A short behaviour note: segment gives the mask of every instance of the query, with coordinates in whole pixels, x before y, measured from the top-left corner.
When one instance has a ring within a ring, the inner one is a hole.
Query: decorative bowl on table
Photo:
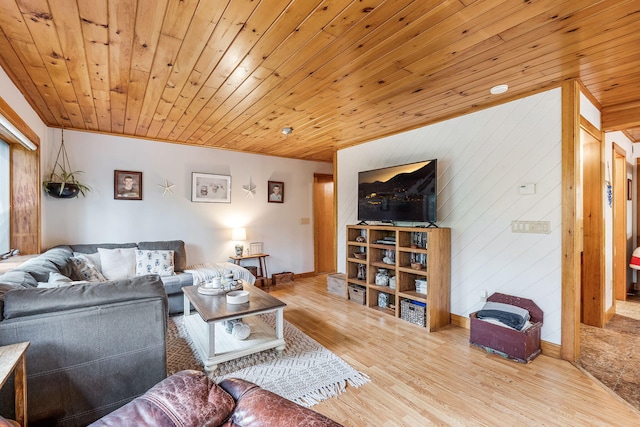
[[[227,303],[232,304],[240,304],[247,303],[249,300],[249,291],[239,290],[237,291],[232,291],[227,293],[226,296]]]

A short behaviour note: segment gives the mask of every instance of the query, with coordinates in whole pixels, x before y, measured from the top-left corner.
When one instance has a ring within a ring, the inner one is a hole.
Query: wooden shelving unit
[[[405,299],[426,304],[426,330],[434,331],[450,323],[450,266],[451,240],[449,228],[432,228],[355,225],[347,227],[347,256],[346,269],[347,293],[350,284],[366,287],[366,307],[397,317],[401,317],[401,301]],[[391,282],[395,279],[395,289],[389,286],[380,286],[376,284],[376,276],[381,269],[386,270]],[[388,294],[389,307],[380,307],[378,302],[380,293]],[[416,280],[426,280],[426,294],[416,291]]]

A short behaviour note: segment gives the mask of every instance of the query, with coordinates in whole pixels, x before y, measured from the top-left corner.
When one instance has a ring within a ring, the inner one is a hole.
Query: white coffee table
[[[249,303],[237,304],[227,304],[225,295],[206,295],[198,293],[197,286],[184,287],[184,323],[187,332],[194,342],[207,371],[214,371],[220,363],[258,352],[274,348],[279,351],[284,350],[286,344],[284,338],[284,321],[283,312],[286,304],[252,285],[245,282],[242,288],[250,293]],[[245,340],[236,339],[230,334],[226,332],[224,321],[240,318],[251,327],[251,335]],[[275,329],[262,320],[258,314],[275,312],[276,321]],[[192,314],[191,305],[196,309]]]

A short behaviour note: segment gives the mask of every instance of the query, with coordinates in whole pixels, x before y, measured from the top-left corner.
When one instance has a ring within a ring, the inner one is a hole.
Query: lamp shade
[[[247,238],[246,233],[246,229],[244,228],[235,228],[233,229],[232,230],[232,240],[235,241],[245,241]]]

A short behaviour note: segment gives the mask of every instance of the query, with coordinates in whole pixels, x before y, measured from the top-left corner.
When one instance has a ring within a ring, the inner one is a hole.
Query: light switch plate
[[[536,186],[532,183],[527,183],[529,184],[521,184],[519,187],[519,193],[522,195],[530,195],[535,194],[536,190]]]
[[[551,229],[550,225],[550,221],[512,221],[511,225],[513,233],[526,233],[545,234],[549,234]]]

